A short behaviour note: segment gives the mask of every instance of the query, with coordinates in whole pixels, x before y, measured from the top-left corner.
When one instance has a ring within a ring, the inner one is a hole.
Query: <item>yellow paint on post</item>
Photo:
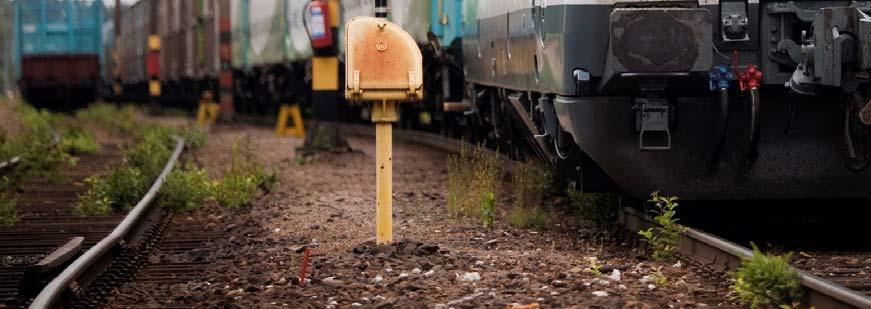
[[[335,57],[312,57],[312,70],[313,74],[312,78],[312,89],[315,91],[336,91],[339,89],[338,74],[338,59]]]
[[[216,121],[218,117],[220,110],[220,105],[214,102],[208,101],[201,101],[199,105],[198,112],[198,124],[202,127],[213,125]]]
[[[339,26],[339,1],[337,0],[329,0],[328,3],[329,14],[330,14],[331,27],[336,28]]]
[[[278,118],[276,125],[276,136],[280,137],[289,136],[300,138],[305,137],[305,129],[299,106],[298,104],[287,105],[285,104],[280,107]],[[293,120],[293,127],[287,129],[287,122],[289,118]]]
[[[372,121],[375,122],[376,130],[376,242],[379,244],[387,244],[393,242],[392,215],[392,123],[397,121],[397,102],[392,102],[383,101],[372,104]]]
[[[149,94],[152,96],[160,96],[161,94],[161,82],[157,80],[153,80],[149,81]]]
[[[155,51],[160,50],[161,46],[161,41],[160,36],[156,35],[150,35],[148,38],[148,46],[149,50]]]

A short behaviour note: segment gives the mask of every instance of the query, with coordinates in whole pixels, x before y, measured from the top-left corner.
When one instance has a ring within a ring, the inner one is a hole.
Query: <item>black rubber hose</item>
[[[750,88],[751,102],[749,136],[749,147],[746,156],[746,161],[749,168],[758,159],[758,148],[760,136],[760,97],[758,88]]]
[[[718,141],[714,149],[713,154],[708,166],[709,170],[713,171],[717,169],[719,165],[725,145],[728,128],[729,98],[728,89],[723,87],[719,91],[720,105],[719,103],[720,113],[718,130],[719,136]]]
[[[845,148],[844,151],[844,161],[846,168],[853,172],[861,172],[867,169],[871,163],[864,155],[860,161],[859,157],[856,153],[856,147],[855,147],[851,130],[851,124],[854,120],[852,118],[852,104],[848,98],[845,108],[845,116],[843,136]],[[861,97],[854,97],[854,99],[861,103]],[[867,151],[867,146],[863,149]]]

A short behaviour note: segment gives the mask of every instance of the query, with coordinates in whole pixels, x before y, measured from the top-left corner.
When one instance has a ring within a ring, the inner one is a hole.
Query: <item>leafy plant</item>
[[[85,122],[94,124],[110,132],[128,134],[136,130],[142,123],[136,120],[136,108],[132,106],[126,106],[121,108],[109,104],[99,103],[90,105],[88,108],[80,110],[75,114],[75,118],[81,122]]]
[[[493,226],[495,219],[494,209],[495,207],[495,195],[491,192],[486,192],[484,196],[481,201],[481,218],[485,228],[490,228]]]
[[[259,188],[267,192],[272,189],[278,181],[278,174],[274,171],[267,172],[256,155],[256,150],[251,140],[250,136],[246,135],[237,139],[232,148],[230,163],[225,171],[223,178],[218,182],[215,193],[215,199],[222,205],[226,207],[237,208],[249,203],[256,197]]]
[[[586,271],[597,277],[601,276],[603,273],[603,265],[599,264],[598,259],[595,257],[588,257],[584,258],[588,261],[588,267],[584,270]]]
[[[80,154],[95,153],[100,150],[100,146],[93,134],[80,130],[71,130],[62,137],[60,144],[60,149],[69,154]]]
[[[587,193],[579,191],[570,186],[566,192],[570,200],[573,207],[579,211],[581,217],[598,227],[606,227],[611,225],[616,220],[619,201],[617,195],[610,193]]]
[[[642,236],[642,240],[646,242],[652,250],[652,258],[656,260],[662,260],[670,258],[676,249],[680,239],[680,235],[686,231],[686,228],[679,225],[675,217],[678,204],[678,197],[670,197],[662,196],[657,192],[652,192],[650,202],[654,203],[656,208],[653,212],[657,215],[654,218],[658,226],[637,232]]]
[[[171,130],[159,127],[154,128],[144,129],[141,134],[140,142],[125,151],[125,160],[131,165],[140,169],[143,174],[148,178],[155,178],[159,175],[172,152],[171,148]]]
[[[459,155],[453,155],[448,158],[447,166],[448,172],[448,211],[457,215],[461,214],[471,217],[481,217],[482,203],[491,193],[494,197],[493,204],[488,206],[495,213],[497,190],[502,175],[501,164],[497,153],[490,154],[483,145],[477,145],[470,152],[464,145]]]
[[[84,195],[80,196],[78,201],[74,209],[74,212],[79,215],[103,215],[109,213],[112,209],[112,189],[104,178],[96,176],[92,176],[85,179],[85,183],[91,187]]]
[[[188,164],[182,169],[174,169],[168,176],[160,192],[160,201],[161,205],[178,210],[189,210],[199,208],[205,201],[213,196],[215,188],[215,184],[210,180],[206,171],[197,167],[192,164]]]
[[[204,145],[207,141],[207,137],[206,133],[202,131],[195,127],[190,127],[183,129],[181,133],[181,137],[184,138],[187,145],[192,148],[198,148]]]
[[[9,194],[5,192],[0,192],[0,226],[10,226],[14,224],[18,221],[16,206],[16,202],[14,198],[10,197]]]
[[[742,260],[741,265],[732,275],[734,279],[732,289],[740,302],[753,308],[760,308],[776,306],[783,308],[790,308],[798,306],[803,296],[800,275],[788,265],[792,254],[778,255],[763,254],[756,245],[752,243],[753,256]]]
[[[654,270],[651,274],[652,283],[659,287],[663,287],[667,286],[669,281],[667,277],[662,273],[662,267],[656,267],[658,268],[654,268]]]

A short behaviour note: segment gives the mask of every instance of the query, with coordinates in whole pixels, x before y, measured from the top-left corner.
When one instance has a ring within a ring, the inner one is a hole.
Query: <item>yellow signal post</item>
[[[200,127],[205,127],[213,125],[216,121],[220,110],[220,105],[214,101],[211,91],[205,91],[199,103],[197,118]]]
[[[376,240],[379,245],[393,242],[392,219],[392,124],[398,120],[398,103],[419,100],[423,97],[422,60],[421,52],[411,36],[400,27],[381,18],[365,17],[357,17],[346,23],[346,82],[345,95],[348,100],[372,102],[372,119],[376,127]]]
[[[280,108],[278,118],[276,125],[276,136],[280,137],[289,136],[300,138],[305,137],[305,129],[299,106],[298,104],[286,105],[288,104],[283,104]],[[289,118],[293,121],[293,127],[287,129],[287,122]]]

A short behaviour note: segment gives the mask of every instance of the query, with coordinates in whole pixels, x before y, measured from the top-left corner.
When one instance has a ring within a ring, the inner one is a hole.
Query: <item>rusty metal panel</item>
[[[711,51],[712,39],[711,12],[705,9],[659,8],[652,9],[631,8],[629,9],[615,9],[610,16],[610,27],[611,34],[610,53],[613,60],[613,69],[617,72],[649,73],[707,71],[712,65]]]
[[[358,17],[349,21],[345,28],[345,41],[347,49],[346,62],[346,97],[358,100],[416,100],[422,97],[422,56],[419,48],[413,38],[399,26],[380,18],[366,17]]]

